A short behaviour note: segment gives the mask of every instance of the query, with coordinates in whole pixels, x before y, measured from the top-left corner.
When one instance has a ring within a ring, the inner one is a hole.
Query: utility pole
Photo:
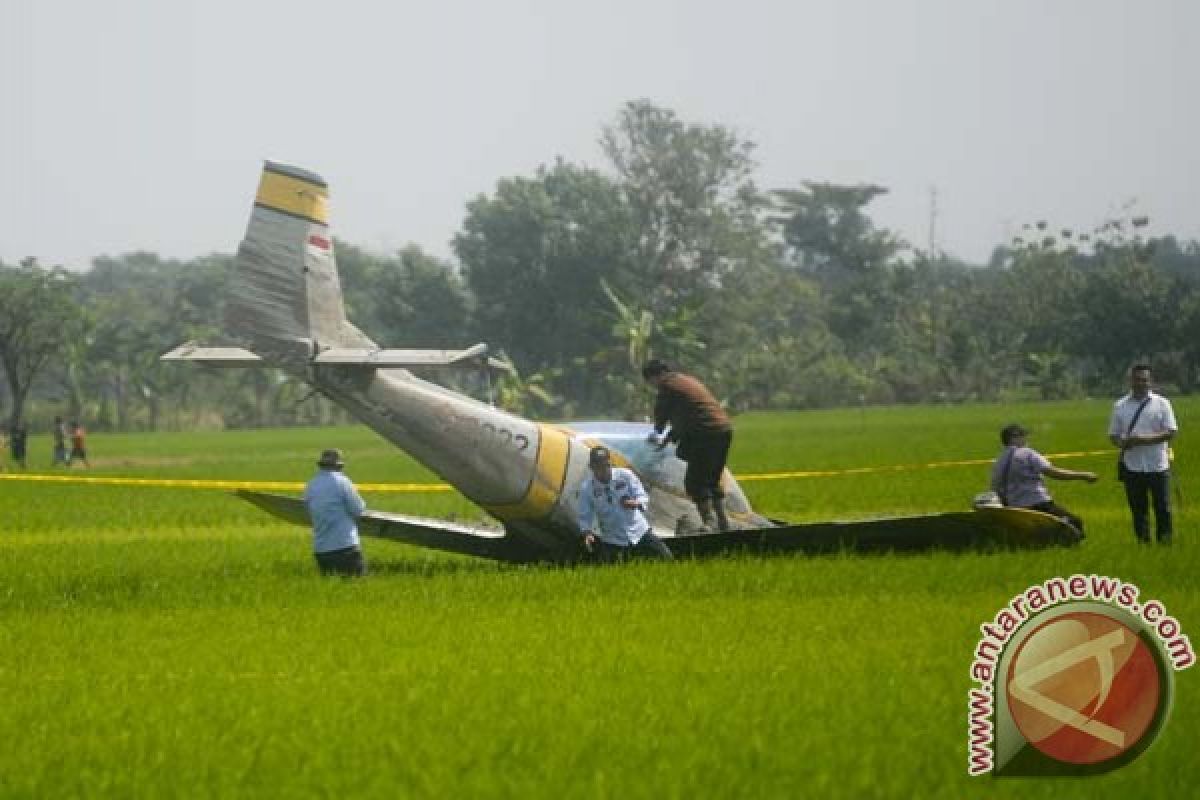
[[[937,241],[936,236],[937,214],[937,186],[931,185],[929,190],[930,194],[929,227],[928,258],[930,270],[932,275],[937,257]],[[930,350],[935,360],[940,360],[939,316],[940,312],[938,292],[935,288],[930,295]],[[936,277],[934,277],[931,286],[936,286]]]
[[[928,245],[928,257],[931,262],[937,259],[937,249],[936,230],[938,209],[937,206],[937,187],[931,185],[929,190],[930,196],[929,222]]]

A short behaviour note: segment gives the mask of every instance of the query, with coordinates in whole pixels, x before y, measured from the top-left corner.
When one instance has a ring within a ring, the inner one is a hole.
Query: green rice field
[[[998,428],[1016,420],[1031,429],[1030,444],[1066,468],[1096,470],[1100,483],[1053,482],[1054,497],[1086,519],[1088,538],[1080,548],[1024,552],[742,557],[596,568],[515,567],[365,539],[372,576],[357,582],[316,576],[306,530],[281,523],[220,490],[0,481],[0,797],[324,797],[772,798],[815,797],[1187,797],[1200,781],[1200,667],[1177,673],[1175,703],[1163,734],[1139,760],[1105,776],[1071,779],[967,777],[966,697],[979,626],[1028,586],[1052,577],[1094,573],[1122,578],[1161,602],[1200,647],[1199,447],[1190,443],[1200,399],[1178,398],[1176,545],[1136,548],[1106,435],[1110,400],[1017,406],[929,406],[740,416],[730,465],[759,512],[796,521],[961,510],[987,485],[988,464],[999,450]],[[92,468],[71,475],[304,481],[322,447],[343,447],[356,482],[434,482],[436,478],[363,427],[189,434],[91,435]],[[453,491],[363,494],[374,508],[475,521],[481,513]],[[50,441],[31,437],[29,473],[51,474]],[[773,472],[832,472],[770,479]]]

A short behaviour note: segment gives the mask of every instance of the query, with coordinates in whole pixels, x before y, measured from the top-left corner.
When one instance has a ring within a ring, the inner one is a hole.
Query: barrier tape
[[[305,482],[261,481],[239,481],[200,479],[160,479],[65,475],[55,475],[12,473],[0,473],[0,480],[52,483],[150,487],[232,490],[242,489],[255,490],[303,491]],[[440,483],[360,483],[355,485],[360,491],[383,492],[423,492],[452,491],[452,486]]]
[[[250,490],[303,491],[305,482],[208,480],[204,479],[162,479],[72,475],[54,475],[15,473],[0,473],[0,480],[54,483],[228,490],[246,489]],[[918,464],[851,468],[835,470],[819,470],[745,474],[736,476],[739,482],[745,482],[838,476],[892,472],[903,472],[954,467],[991,465],[994,459],[972,459]],[[453,487],[444,483],[363,483],[355,485],[362,492],[431,492],[452,491]],[[1046,457],[1053,460],[1087,457],[1113,454],[1112,449],[1051,454]]]
[[[794,478],[821,477],[892,472],[903,472],[964,466],[976,466],[991,465],[995,459],[988,458],[937,462],[922,464],[896,465],[853,468],[834,470],[823,470],[746,474],[736,475],[738,482],[776,480]],[[1097,450],[1050,454],[1045,457],[1050,460],[1056,460],[1114,454],[1114,450]]]

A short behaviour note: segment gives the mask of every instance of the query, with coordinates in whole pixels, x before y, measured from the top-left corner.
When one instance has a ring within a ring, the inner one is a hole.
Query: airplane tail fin
[[[188,361],[223,367],[273,366],[298,371],[317,365],[376,369],[498,367],[503,365],[487,356],[487,346],[481,343],[463,350],[382,349],[347,320],[328,222],[326,181],[309,170],[267,161],[264,166],[247,230],[236,256],[233,275],[227,290],[223,333],[220,343],[187,342],[160,357],[166,361]]]
[[[267,161],[264,166],[246,234],[238,250],[225,311],[225,331],[264,358],[281,365],[304,365],[325,348],[374,348],[372,341],[347,321],[328,222],[328,187],[321,177],[304,169]]]

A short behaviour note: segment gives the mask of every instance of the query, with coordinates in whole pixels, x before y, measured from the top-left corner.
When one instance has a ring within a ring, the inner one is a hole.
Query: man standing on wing
[[[669,441],[677,441],[676,455],[687,464],[684,482],[685,490],[696,506],[703,523],[712,529],[714,512],[717,526],[723,531],[730,529],[724,506],[724,494],[720,484],[733,436],[733,429],[727,414],[709,390],[696,378],[673,370],[663,361],[652,359],[642,369],[643,378],[658,390],[654,413],[654,431],[649,438],[661,448]],[[665,440],[661,435],[669,423],[670,430]]]
[[[628,557],[637,555],[673,561],[672,553],[652,531],[645,514],[649,498],[636,474],[630,469],[612,467],[610,451],[604,447],[596,447],[589,453],[589,465],[592,474],[580,484],[579,495],[578,525],[586,548],[604,562],[621,561]]]
[[[1109,426],[1109,440],[1119,448],[1119,474],[1124,484],[1127,502],[1131,512],[1135,535],[1140,543],[1149,543],[1148,494],[1153,502],[1157,541],[1162,544],[1170,544],[1172,536],[1172,513],[1170,505],[1170,464],[1168,443],[1177,433],[1177,425],[1172,406],[1166,398],[1152,391],[1152,374],[1149,365],[1139,364],[1132,368],[1130,374],[1131,392],[1115,403]]]

